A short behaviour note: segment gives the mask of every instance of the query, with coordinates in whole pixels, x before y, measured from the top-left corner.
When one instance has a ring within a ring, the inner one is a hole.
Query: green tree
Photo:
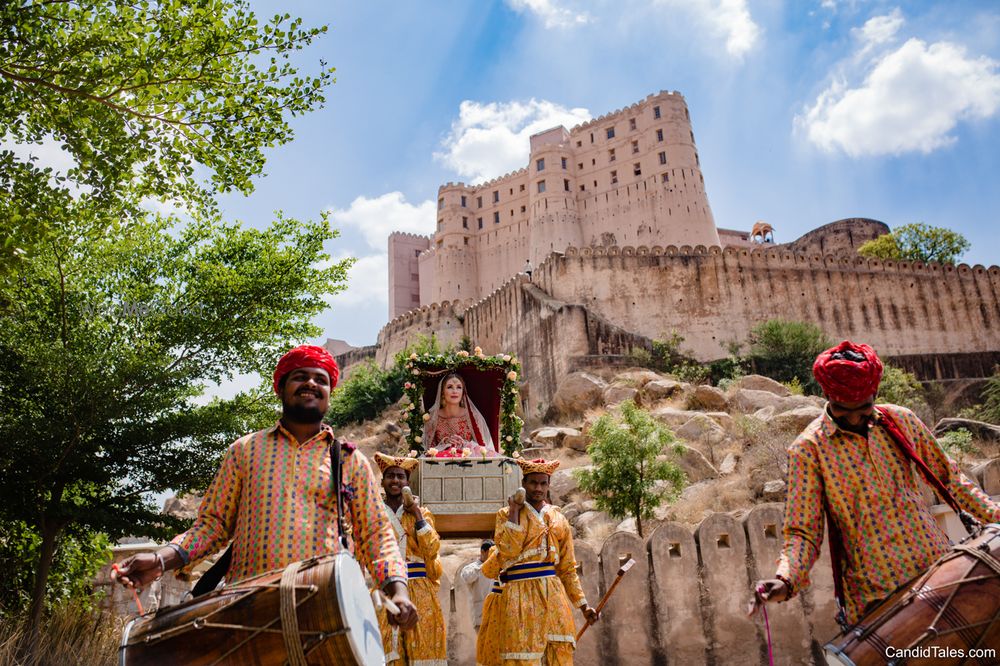
[[[830,341],[819,327],[812,323],[777,319],[773,319],[761,323],[753,327],[749,337],[750,343],[749,358],[755,371],[782,382],[790,382],[796,378],[803,387],[813,393],[819,392],[812,374],[812,365],[817,355],[830,346]]]
[[[621,419],[609,413],[602,415],[591,428],[589,434],[591,441],[587,451],[593,462],[593,469],[574,472],[583,490],[593,495],[599,508],[618,520],[630,516],[635,518],[639,535],[643,535],[642,521],[653,517],[654,511],[663,501],[674,498],[684,486],[686,476],[675,463],[663,457],[674,442],[674,434],[631,400],[621,404]],[[679,453],[683,447],[673,446],[673,453]]]
[[[902,261],[937,262],[943,264],[954,264],[961,255],[970,248],[970,244],[966,238],[957,232],[941,227],[934,227],[921,223],[902,225],[889,233],[863,244],[858,250],[861,256],[886,260]]]
[[[54,227],[87,220],[87,238],[97,238],[113,225],[138,223],[144,199],[160,200],[210,215],[216,196],[227,191],[251,192],[252,178],[263,170],[265,149],[289,142],[293,133],[285,119],[321,106],[325,86],[332,81],[332,69],[321,63],[315,76],[301,76],[288,56],[310,44],[325,28],[304,29],[286,13],[261,24],[243,0],[137,0],[128,3],[111,0],[20,0],[0,4],[0,204],[0,274],[10,274],[18,259],[36,251]],[[64,149],[74,165],[61,175],[22,154],[44,142]]]
[[[320,334],[310,319],[327,307],[325,297],[342,289],[351,260],[331,262],[323,244],[337,236],[326,221],[303,223],[280,217],[263,231],[215,221],[196,221],[182,226],[158,217],[128,230],[118,229],[85,243],[61,230],[51,234],[45,247],[22,263],[17,280],[0,286],[0,447],[0,521],[26,523],[40,536],[32,593],[32,621],[37,625],[55,551],[65,530],[103,532],[113,539],[128,534],[162,536],[181,525],[159,514],[148,498],[168,488],[183,491],[203,488],[214,472],[220,454],[234,438],[274,420],[275,402],[264,388],[226,400],[201,398],[206,383],[224,381],[237,373],[269,375],[278,356],[294,342]]]
[[[879,386],[877,402],[882,402],[901,405],[919,413],[927,412],[928,408],[923,387],[913,374],[889,364],[885,364],[882,379]]]

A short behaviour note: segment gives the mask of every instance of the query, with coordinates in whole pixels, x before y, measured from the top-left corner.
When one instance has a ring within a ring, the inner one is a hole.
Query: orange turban
[[[870,398],[877,393],[883,372],[883,365],[875,352],[869,345],[857,344],[845,340],[840,344],[821,353],[817,358],[813,366],[813,375],[830,401],[841,403],[857,403]]]
[[[417,467],[419,462],[416,458],[408,457],[397,457],[389,456],[380,452],[376,452],[374,458],[381,472],[384,473],[387,468],[394,467],[399,467],[408,473]]]
[[[301,345],[289,351],[281,357],[274,372],[273,379],[273,385],[275,393],[279,393],[279,382],[288,373],[300,368],[320,368],[326,371],[330,377],[330,385],[331,389],[336,386],[339,378],[339,368],[333,356],[323,347],[312,345]]]
[[[557,470],[561,462],[557,460],[547,461],[543,459],[525,460],[520,458],[516,460],[524,475],[535,473],[545,474],[551,476]]]

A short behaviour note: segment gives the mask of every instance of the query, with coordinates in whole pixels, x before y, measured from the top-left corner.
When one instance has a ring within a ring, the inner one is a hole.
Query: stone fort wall
[[[564,254],[553,254],[535,269],[531,282],[523,274],[510,279],[483,300],[425,307],[392,320],[380,333],[378,359],[383,365],[416,334],[437,332],[443,343],[466,335],[488,353],[514,353],[521,359],[524,369],[523,397],[529,416],[546,406],[560,381],[582,358],[622,354],[676,331],[685,337],[683,348],[705,362],[727,356],[726,342],[746,340],[753,325],[774,318],[814,322],[832,339],[852,338],[870,343],[885,357],[899,360],[922,379],[947,379],[989,375],[1000,356],[1000,267],[899,263],[853,257],[797,254],[774,247],[752,251],[742,248],[652,246],[567,249]]]

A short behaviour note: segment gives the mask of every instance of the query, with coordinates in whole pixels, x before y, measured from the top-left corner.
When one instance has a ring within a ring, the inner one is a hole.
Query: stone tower
[[[405,276],[415,247],[390,240],[390,318],[403,314],[417,305],[393,294],[419,293],[419,304],[483,298],[524,268],[526,259],[537,265],[551,252],[560,252],[569,246],[721,245],[707,197],[686,101],[678,92],[659,92],[635,104],[570,129],[557,127],[530,137],[530,160],[525,168],[477,186],[451,182],[439,188],[437,227],[427,250],[419,254],[416,284],[403,288],[399,276]]]

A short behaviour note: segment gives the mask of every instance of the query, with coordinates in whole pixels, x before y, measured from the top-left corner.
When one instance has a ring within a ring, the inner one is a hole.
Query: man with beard
[[[434,527],[434,517],[428,509],[421,507],[417,498],[408,506],[404,503],[403,488],[408,486],[410,473],[418,464],[417,459],[409,457],[394,457],[376,452],[375,459],[382,473],[382,486],[385,493],[385,502],[393,530],[397,538],[400,551],[407,563],[411,599],[416,607],[419,619],[414,628],[401,634],[398,629],[388,626],[384,621],[384,614],[380,612],[380,626],[388,665],[411,664],[422,666],[447,666],[447,647],[445,621],[438,596],[443,568],[439,557],[440,539]]]
[[[803,431],[788,450],[788,487],[783,531],[784,543],[775,578],[755,582],[752,613],[764,602],[788,600],[809,585],[809,571],[818,557],[826,521],[830,532],[842,624],[854,625],[868,610],[950,550],[950,541],[922,500],[910,464],[919,458],[954,498],[960,508],[986,523],[1000,521],[1000,507],[968,480],[955,463],[945,453],[925,424],[908,408],[890,404],[875,404],[883,367],[872,347],[846,341],[818,355],[812,370],[828,401],[824,412]]]
[[[231,558],[226,580],[235,582],[315,556],[337,553],[345,547],[340,537],[350,525],[353,554],[401,611],[392,621],[407,629],[416,623],[417,615],[407,593],[407,567],[401,556],[368,460],[350,443],[335,448],[333,430],[322,422],[340,372],[333,357],[323,347],[304,345],[285,353],[273,374],[273,386],[282,403],[282,416],[274,426],[240,438],[228,448],[217,474],[205,494],[193,526],[156,553],[137,554],[122,561],[114,577],[127,586],[144,586],[171,569],[190,570],[198,561],[218,551],[231,540]],[[339,516],[333,485],[331,455],[340,455],[342,491],[348,516]]]
[[[550,478],[560,463],[555,461],[517,459],[522,472],[526,501],[522,504],[512,497],[496,516],[495,537],[503,583],[503,624],[499,639],[501,663],[505,666],[540,666],[543,659],[550,666],[572,665],[575,645],[575,629],[571,605],[579,608],[587,621],[596,622],[599,615],[587,602],[577,574],[571,526],[559,510],[547,502]]]

